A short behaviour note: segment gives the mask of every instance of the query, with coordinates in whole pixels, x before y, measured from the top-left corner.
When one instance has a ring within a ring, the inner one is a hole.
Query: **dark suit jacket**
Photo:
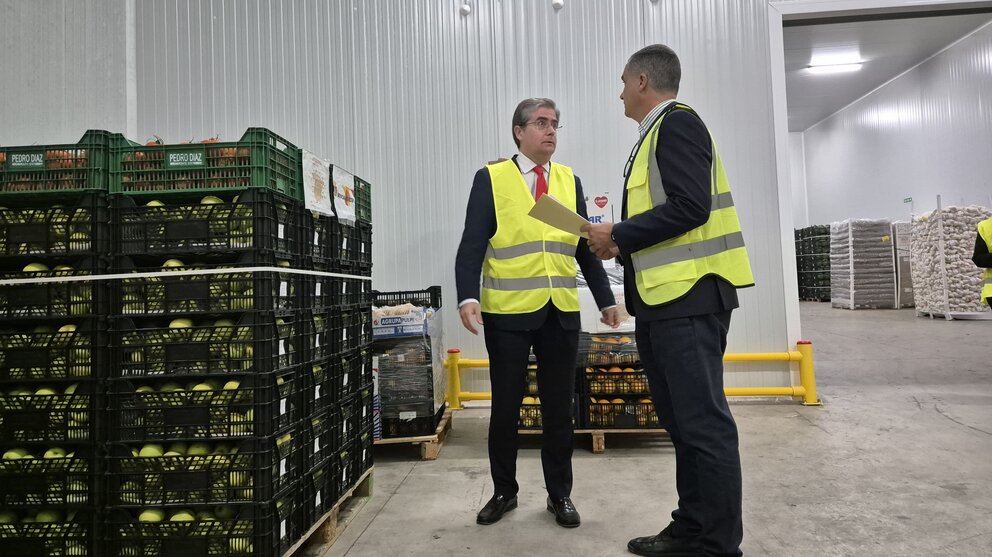
[[[668,113],[659,131],[656,155],[664,189],[668,198],[666,203],[634,217],[627,219],[627,200],[625,179],[621,222],[614,225],[613,234],[624,263],[626,305],[628,312],[642,320],[669,319],[720,312],[740,307],[735,287],[723,279],[715,276],[703,277],[684,297],[666,304],[651,306],[646,305],[636,289],[634,271],[630,263],[629,254],[685,233],[706,223],[711,212],[711,197],[710,170],[713,156],[711,140],[706,127],[698,117],[689,111],[677,109],[673,105],[664,110]],[[646,141],[650,134],[641,140]]]
[[[496,219],[490,174],[485,167],[476,172],[469,198],[463,235],[457,252],[455,266],[458,301],[471,298],[480,299],[480,278],[486,250],[490,239],[496,232]],[[602,264],[589,249],[586,239],[580,238],[575,257],[599,308],[615,305],[615,300]],[[506,330],[527,330],[539,328],[544,322],[553,306],[550,302],[543,308],[533,313],[512,315],[484,313],[483,320],[486,326]],[[554,308],[566,330],[577,330],[580,326],[579,312],[562,312]],[[587,218],[587,212],[580,180],[575,176],[577,211],[582,217]]]

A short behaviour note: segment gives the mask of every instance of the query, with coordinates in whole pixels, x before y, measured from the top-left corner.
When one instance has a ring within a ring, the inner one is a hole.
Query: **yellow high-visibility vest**
[[[705,224],[677,237],[665,240],[632,254],[631,261],[639,294],[647,305],[658,305],[674,301],[687,294],[701,278],[712,275],[719,276],[738,288],[752,286],[754,281],[737,213],[730,190],[729,183],[715,145],[711,138],[712,151],[711,182],[712,201],[710,217]],[[656,157],[658,132],[666,116],[673,110],[687,110],[694,113],[689,106],[676,104],[664,112],[648,131],[634,158],[626,185],[628,219],[667,202]]]
[[[978,225],[978,230],[980,235],[983,239],[990,252],[992,252],[992,218],[981,221]],[[981,299],[988,303],[992,296],[992,268],[986,268],[984,272],[983,281],[983,287],[981,293]]]
[[[523,314],[540,310],[550,299],[559,310],[568,312],[579,311],[575,258],[579,237],[552,227],[527,215],[536,203],[519,169],[513,159],[487,166],[491,179],[497,226],[497,231],[490,240],[484,262],[481,295],[481,308],[484,312],[500,314]],[[563,164],[551,163],[547,193],[572,210],[576,209],[576,185],[572,170]]]

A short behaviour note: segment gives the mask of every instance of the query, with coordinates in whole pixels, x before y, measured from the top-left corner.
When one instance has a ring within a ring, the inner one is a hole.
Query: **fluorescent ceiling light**
[[[850,63],[848,64],[840,64],[816,66],[812,65],[807,67],[807,69],[810,73],[819,75],[826,74],[845,73],[857,71],[861,69],[863,63]]]
[[[856,47],[846,47],[844,48],[830,48],[818,49],[812,55],[810,61],[809,66],[826,66],[852,64],[859,64],[863,62],[860,53],[860,49]]]

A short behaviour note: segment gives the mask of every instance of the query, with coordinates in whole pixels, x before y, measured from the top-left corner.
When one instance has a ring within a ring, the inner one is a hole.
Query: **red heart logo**
[[[599,196],[594,199],[595,204],[600,208],[603,208],[608,202],[608,198],[605,196]]]

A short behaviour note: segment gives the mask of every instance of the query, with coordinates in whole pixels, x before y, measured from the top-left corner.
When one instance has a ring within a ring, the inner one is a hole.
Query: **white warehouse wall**
[[[214,136],[236,140],[248,126],[265,126],[369,180],[373,185],[374,241],[374,287],[380,290],[414,289],[440,283],[445,291],[446,346],[459,347],[469,357],[485,357],[484,342],[463,331],[457,319],[453,265],[472,176],[487,160],[514,153],[509,124],[512,108],[525,96],[549,96],[559,101],[564,125],[556,159],[573,166],[589,193],[607,191],[619,199],[623,165],[636,137],[636,124],[623,116],[620,75],[627,57],[643,45],[663,41],[678,51],[684,63],[681,99],[695,107],[712,130],[731,178],[758,285],[743,292],[730,334],[729,351],[781,351],[791,348],[798,325],[786,316],[799,314],[793,288],[786,288],[783,270],[783,229],[792,243],[791,205],[780,211],[772,114],[767,0],[571,0],[558,12],[549,3],[524,0],[474,1],[470,16],[459,15],[460,0],[401,2],[382,0],[178,0],[135,3],[134,65],[136,78],[134,139],[143,140],[155,133],[170,142]],[[791,383],[786,366],[737,364],[727,378],[728,386],[773,386]],[[466,389],[485,389],[485,384],[469,380]],[[124,128],[120,121],[107,117],[107,127]]]
[[[806,175],[810,223],[821,224],[848,218],[875,218],[908,219],[912,206],[903,203],[904,198],[913,197],[912,209],[919,213],[936,209],[936,196],[940,193],[944,205],[979,204],[988,206],[992,201],[992,40],[992,27],[990,23],[835,114],[805,131]]]
[[[792,215],[795,228],[802,228],[810,225],[806,189],[805,146],[803,132],[789,132],[789,152],[790,186],[792,193]]]

